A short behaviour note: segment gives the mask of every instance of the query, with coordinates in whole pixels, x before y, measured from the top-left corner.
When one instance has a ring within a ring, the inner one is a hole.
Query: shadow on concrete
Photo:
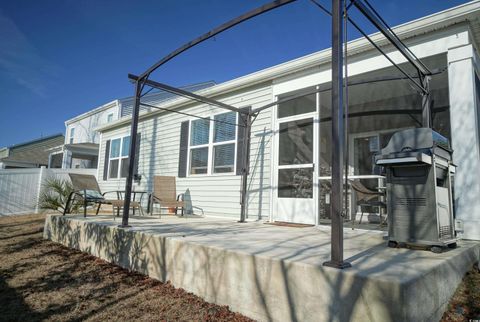
[[[419,316],[435,319],[441,313],[428,311],[444,306],[455,289],[443,291],[438,279],[448,276],[461,276],[477,258],[464,258],[457,251],[454,258],[446,260],[447,265],[440,265],[442,260],[429,252],[408,250],[389,249],[379,233],[345,230],[346,250],[352,255],[347,260],[353,264],[353,268],[341,271],[321,266],[322,262],[330,255],[330,241],[319,239],[309,244],[312,234],[329,234],[328,230],[322,231],[315,228],[290,228],[256,224],[218,223],[210,221],[178,221],[174,222],[137,218],[132,229],[119,229],[110,222],[95,222],[95,218],[88,219],[84,226],[80,221],[65,222],[69,218],[54,216],[50,228],[46,233],[47,237],[55,236],[56,240],[69,247],[79,249],[121,266],[173,284],[204,297],[207,301],[230,305],[232,309],[254,317],[269,321],[352,321],[360,318],[372,321],[402,321],[415,319]],[[428,295],[430,299],[424,301],[425,314],[407,310],[418,305],[418,294]],[[425,269],[418,266],[422,259],[438,260],[439,265],[433,269]],[[423,269],[426,273],[425,281],[407,277],[418,268]],[[378,242],[373,243],[365,244],[367,238],[377,238]],[[392,280],[404,282],[406,286],[402,288],[396,283],[392,284]],[[377,316],[379,308],[383,308],[381,315]],[[406,276],[400,276],[403,268]],[[281,240],[276,234],[281,231]],[[417,290],[420,284],[422,291]]]

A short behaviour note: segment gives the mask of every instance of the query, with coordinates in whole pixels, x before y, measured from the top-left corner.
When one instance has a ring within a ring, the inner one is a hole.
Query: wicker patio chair
[[[95,176],[91,175],[76,174],[70,173],[69,175],[74,190],[70,194],[67,200],[63,215],[69,212],[73,202],[76,200],[83,203],[84,211],[84,217],[86,217],[87,209],[88,204],[97,204],[98,206],[96,212],[97,216],[102,204],[107,204],[112,205],[114,213],[117,208],[117,216],[119,216],[119,212],[125,202],[119,198],[120,194],[120,191],[109,191],[102,194]],[[109,193],[115,193],[118,199],[106,199],[105,195]],[[131,208],[139,208],[141,211],[140,203],[136,201],[131,201]]]
[[[153,191],[150,196],[149,203],[149,210],[150,214],[153,214],[153,210],[154,204],[160,204],[160,208],[175,208],[175,215],[178,215],[178,208],[181,208],[181,215],[184,216],[184,210],[185,202],[182,200],[183,194],[176,195],[176,176],[154,176],[154,182]]]

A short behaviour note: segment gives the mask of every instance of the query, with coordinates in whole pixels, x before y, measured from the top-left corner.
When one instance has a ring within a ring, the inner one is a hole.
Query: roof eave
[[[231,80],[197,92],[200,95],[211,97],[227,93],[233,90],[238,90],[247,87],[270,81],[273,79],[283,77],[293,73],[316,67],[330,62],[331,58],[331,47],[323,50],[274,66]],[[460,22],[468,20],[469,16],[477,15],[480,10],[480,0],[476,0],[405,23],[392,28],[399,37],[404,39],[420,35],[456,24]],[[373,49],[373,47],[366,38],[362,37],[348,42],[349,55],[353,55]],[[102,132],[112,129],[117,128],[130,123],[131,118],[123,118],[113,122],[96,128],[96,130]],[[179,108],[191,103],[191,100],[184,98],[179,98],[168,102],[161,108]],[[381,46],[387,44],[387,40],[379,31],[368,36]],[[156,111],[144,112],[140,114],[139,119],[141,119],[163,113],[163,111],[158,110]]]

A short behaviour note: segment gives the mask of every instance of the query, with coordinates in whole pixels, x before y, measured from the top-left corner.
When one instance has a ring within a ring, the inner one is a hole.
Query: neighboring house
[[[99,133],[96,131],[96,127],[112,122],[118,119],[120,114],[121,104],[119,100],[115,100],[110,102],[85,113],[75,117],[65,122],[66,129],[65,140],[61,146],[51,152],[51,160],[57,164],[60,162],[62,168],[97,168],[100,137]]]
[[[68,120],[65,123],[66,130],[65,135],[65,143],[60,147],[51,151],[51,159],[56,165],[60,162],[63,168],[97,168],[98,160],[98,154],[100,138],[100,134],[96,129],[101,126],[111,123],[122,117],[128,116],[132,114],[133,100],[132,96],[127,98],[115,100]],[[154,105],[176,98],[172,94],[164,92],[154,92],[144,95],[143,102]],[[191,91],[197,91],[215,85],[215,82],[205,82],[182,87],[186,90]],[[149,107],[142,107],[142,111],[150,111]]]
[[[331,75],[331,49],[321,51],[199,91],[201,95],[208,96],[237,107],[259,107],[283,97],[301,94],[305,90],[318,89],[320,93],[303,96],[261,112],[253,123],[250,151],[250,174],[248,180],[248,218],[317,224],[329,221],[329,186],[331,154],[331,94],[329,90]],[[395,27],[395,32],[431,70],[436,70],[430,85],[433,98],[434,129],[450,139],[454,150],[454,160],[458,167],[455,178],[456,216],[464,222],[464,238],[480,239],[480,125],[479,100],[480,90],[478,48],[480,33],[480,1],[475,1]],[[231,124],[236,122],[238,115],[215,107],[182,98],[157,103],[165,108],[224,121],[220,123],[160,110],[144,111],[140,114],[138,130],[140,138],[137,170],[142,179],[134,184],[134,189],[151,191],[154,174],[177,176],[177,192],[183,193],[191,210],[201,209],[206,215],[238,218],[240,211],[240,177],[237,167],[239,154],[237,128]],[[371,175],[376,173],[373,157],[388,141],[392,134],[400,129],[419,127],[421,116],[421,97],[406,80],[366,82],[373,79],[402,76],[365,38],[349,41],[348,48],[350,81],[362,84],[349,87],[349,172],[353,175]],[[99,128],[100,138],[98,178],[103,191],[124,189],[130,140],[130,117],[123,117]],[[396,62],[403,63],[404,59],[377,33],[372,36]],[[404,63],[403,67],[413,74],[410,66]]]
[[[64,136],[61,134],[56,134],[27,142],[10,146],[11,147],[0,148],[0,169],[25,168],[37,168],[43,166],[47,166],[49,163],[49,156],[51,148],[56,148],[62,145],[64,141]]]

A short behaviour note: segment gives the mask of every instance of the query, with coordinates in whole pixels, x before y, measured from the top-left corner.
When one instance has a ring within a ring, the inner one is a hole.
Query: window
[[[233,173],[235,164],[236,132],[236,112],[229,112],[221,114],[215,115],[212,120],[208,120],[200,119],[191,121],[190,126],[189,154],[190,162],[190,175],[204,174]]]
[[[70,144],[73,144],[74,143],[74,139],[75,129],[73,126],[70,130],[69,141]]]
[[[124,137],[111,140],[110,147],[108,171],[108,178],[123,178],[127,177],[128,173],[129,160],[130,136]]]
[[[113,113],[111,113],[107,115],[107,123],[111,123],[113,120]]]
[[[234,112],[230,112],[214,116],[214,125],[213,168],[213,173],[230,173],[234,171],[235,151],[236,128],[234,124],[236,124],[236,115]]]
[[[190,144],[191,148],[190,153],[190,174],[207,174],[208,170],[208,156],[209,144],[210,122],[209,120],[198,119],[191,122],[191,129]]]

